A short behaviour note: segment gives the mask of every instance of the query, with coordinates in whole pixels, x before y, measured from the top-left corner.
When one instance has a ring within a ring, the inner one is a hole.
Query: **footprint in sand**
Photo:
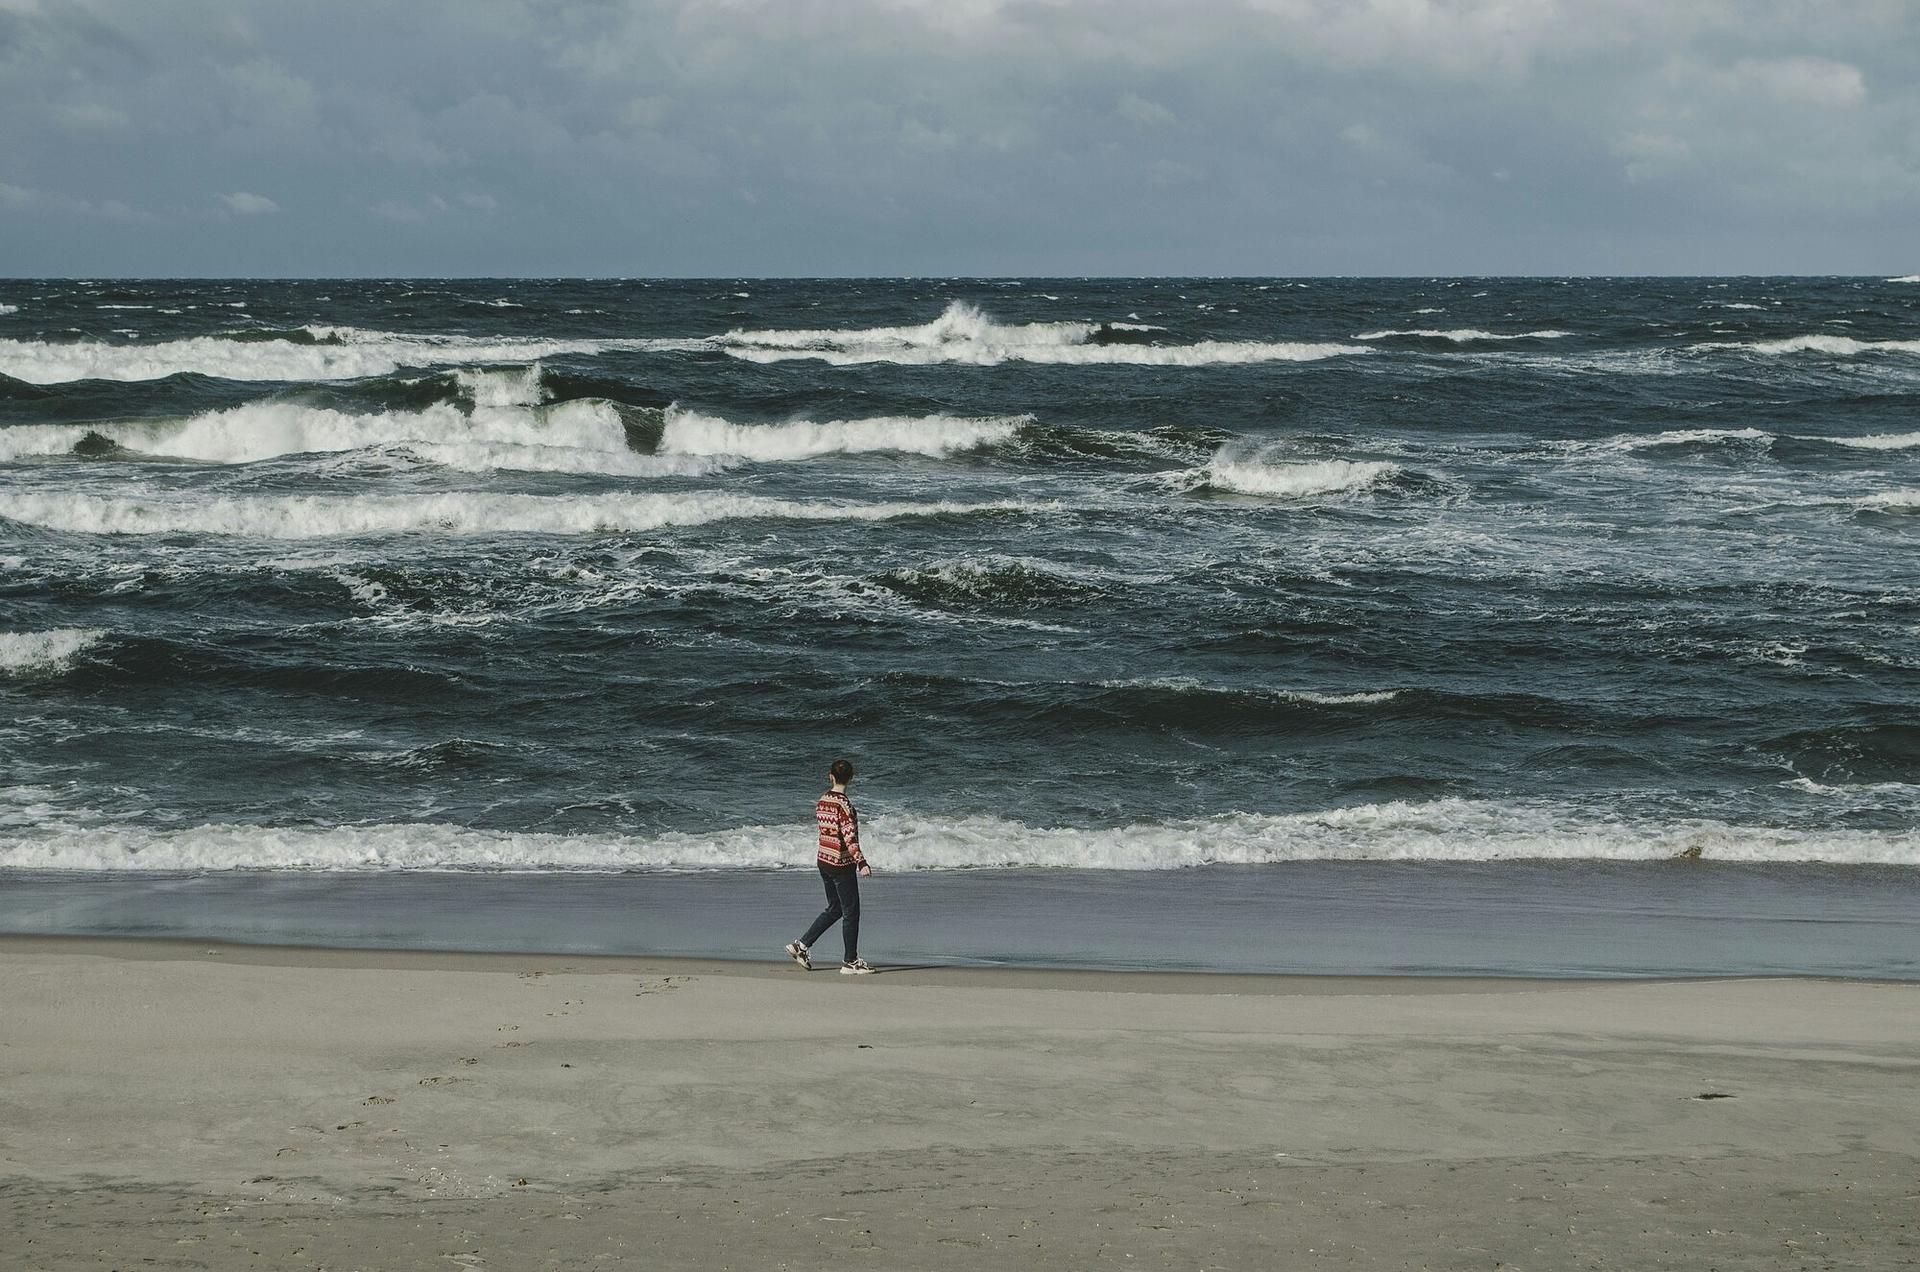
[[[434,1075],[419,1080],[418,1085],[425,1086],[431,1086],[470,1082],[472,1079],[441,1075]]]

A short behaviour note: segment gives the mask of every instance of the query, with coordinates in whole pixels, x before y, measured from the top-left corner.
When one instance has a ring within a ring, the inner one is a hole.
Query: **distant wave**
[[[1203,484],[1210,489],[1239,494],[1294,498],[1360,491],[1397,475],[1402,471],[1397,465],[1385,462],[1332,460],[1286,463],[1270,463],[1251,460],[1217,459],[1203,471]]]
[[[1152,329],[1133,325],[1080,322],[1050,322],[1015,325],[998,323],[971,305],[955,301],[934,321],[921,325],[861,329],[769,330],[733,330],[715,341],[716,346],[735,358],[762,363],[811,358],[837,365],[882,362],[911,365],[940,364],[996,365],[1008,362],[1190,366],[1312,360],[1371,352],[1363,346],[1321,342],[1206,341],[1188,344],[1151,344],[1138,339]]]
[[[1910,284],[1920,284],[1920,274],[1910,275],[1895,277],[1884,280],[1889,283]]]
[[[106,636],[106,631],[94,629],[57,629],[37,632],[0,632],[0,677],[19,677],[52,674],[64,670],[74,657]]]
[[[1920,431],[1914,433],[1869,435],[1856,437],[1826,437],[1806,440],[1818,440],[1850,448],[1874,450],[1896,450],[1920,447]]]
[[[1413,338],[1440,339],[1455,343],[1563,338],[1574,334],[1565,330],[1547,329],[1515,333],[1498,333],[1472,328],[1442,330],[1432,329],[1381,330],[1358,334],[1353,339],[1371,341],[1393,338]]]
[[[741,519],[817,521],[874,521],[908,517],[1037,510],[1047,505],[1019,503],[817,503],[718,493],[563,496],[458,492],[428,495],[270,496],[143,498],[74,494],[0,493],[0,518],[57,531],[92,534],[199,534],[274,539],[300,539],[421,533],[457,535],[522,534],[566,535],[647,531],[665,527]]]
[[[1196,677],[1157,677],[1145,679],[1125,679],[1100,682],[1103,688],[1161,690],[1177,694],[1276,700],[1320,706],[1364,706],[1379,705],[1395,701],[1399,696],[1399,690],[1366,690],[1347,692],[1333,692],[1295,689],[1227,688],[1211,686]]]
[[[1061,869],[1166,870],[1213,864],[1254,864],[1322,860],[1451,862],[1541,860],[1654,861],[1690,855],[1717,861],[1920,865],[1920,831],[1833,828],[1813,831],[1734,825],[1704,819],[1665,823],[1600,820],[1548,805],[1445,799],[1423,803],[1395,802],[1296,814],[1237,813],[1100,828],[1045,827],[991,816],[946,817],[876,816],[869,822],[869,855],[885,870],[1033,867]],[[0,841],[0,869],[104,871],[298,870],[321,871],[583,871],[761,869],[806,866],[790,826],[762,826],[642,837],[496,832],[434,822],[329,828],[212,825],[169,831],[110,827],[68,830]]]
[[[638,454],[629,449],[625,419],[614,403],[578,400],[539,408],[484,408],[469,413],[448,402],[417,411],[354,413],[281,402],[254,403],[177,420],[85,425],[37,425],[0,428],[0,462],[27,456],[120,451],[218,464],[244,464],[287,455],[400,447],[430,462],[468,471],[504,469],[645,476],[697,474],[714,470],[712,461]]]
[[[760,461],[788,461],[836,453],[889,451],[937,457],[1007,441],[1032,420],[1029,416],[966,418],[939,415],[918,417],[886,417],[818,422],[799,420],[773,425],[742,425],[709,415],[675,408],[668,410],[657,452],[664,455],[734,456]]]
[[[1659,448],[1770,441],[1774,435],[1755,428],[1719,429],[1696,429],[1669,430],[1654,434],[1622,434],[1591,442],[1563,443],[1570,449],[1593,449],[1631,451]]]
[[[429,462],[467,471],[514,470],[633,476],[699,475],[719,470],[730,459],[778,463],[838,453],[893,451],[937,457],[1008,441],[1033,420],[1025,416],[967,418],[942,415],[746,425],[676,406],[655,412],[588,397],[543,406],[540,366],[456,371],[457,393],[474,404],[468,409],[446,400],[416,411],[348,412],[287,402],[260,402],[175,420],[0,427],[0,462],[33,456],[119,451],[218,464],[238,464],[300,454],[400,447]]]
[[[194,337],[151,343],[119,343],[88,340],[69,342],[0,340],[0,373],[31,383],[48,384],[90,379],[141,381],[188,373],[242,381],[319,381],[352,379],[389,374],[400,368],[524,362],[562,354],[700,347],[699,341],[588,339],[579,340],[403,334],[334,327],[314,327],[260,337],[250,333]]]
[[[1846,336],[1816,333],[1755,342],[1709,342],[1692,346],[1697,350],[1738,350],[1773,356],[1814,353],[1836,356],[1855,356],[1863,354],[1888,352],[1920,355],[1920,340],[1861,340]]]
[[[10,315],[19,312],[19,306],[11,304],[0,303],[0,316]]]
[[[1550,444],[1557,449],[1580,451],[1637,451],[1668,448],[1704,448],[1717,446],[1775,442],[1784,439],[1861,450],[1899,450],[1920,447],[1920,433],[1868,435],[1855,437],[1800,434],[1778,434],[1749,427],[1728,429],[1711,428],[1670,430],[1652,434],[1622,434],[1592,441],[1567,441]]]
[[[1903,489],[1859,498],[1852,501],[1854,507],[1864,511],[1920,512],[1920,489]]]

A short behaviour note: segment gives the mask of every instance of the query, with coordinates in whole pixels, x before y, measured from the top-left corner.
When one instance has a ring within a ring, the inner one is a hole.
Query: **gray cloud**
[[[220,195],[218,200],[233,214],[242,216],[268,214],[280,211],[279,205],[272,199],[248,192],[239,191]]]
[[[1898,0],[1815,6],[1790,0],[1580,3],[1545,0],[924,0],[339,0],[297,7],[264,0],[0,0],[0,273],[539,274],[973,273],[1908,272],[1920,193],[1920,12]]]

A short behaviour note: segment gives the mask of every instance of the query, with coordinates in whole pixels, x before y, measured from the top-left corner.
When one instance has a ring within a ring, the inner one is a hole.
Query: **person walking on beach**
[[[870,974],[875,970],[858,956],[858,938],[860,907],[858,879],[872,874],[860,847],[856,810],[846,792],[855,772],[853,764],[844,758],[834,760],[828,772],[830,787],[815,803],[818,834],[817,867],[824,883],[827,905],[800,939],[785,946],[786,954],[802,967],[811,971],[810,946],[837,921],[841,923],[845,957],[839,970],[844,975]]]

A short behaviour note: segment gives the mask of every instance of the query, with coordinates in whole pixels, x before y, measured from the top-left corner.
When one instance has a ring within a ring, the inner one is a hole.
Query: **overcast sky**
[[[1898,0],[390,0],[0,0],[0,275],[519,275],[1737,273],[1908,273],[1920,269],[1920,4]]]

